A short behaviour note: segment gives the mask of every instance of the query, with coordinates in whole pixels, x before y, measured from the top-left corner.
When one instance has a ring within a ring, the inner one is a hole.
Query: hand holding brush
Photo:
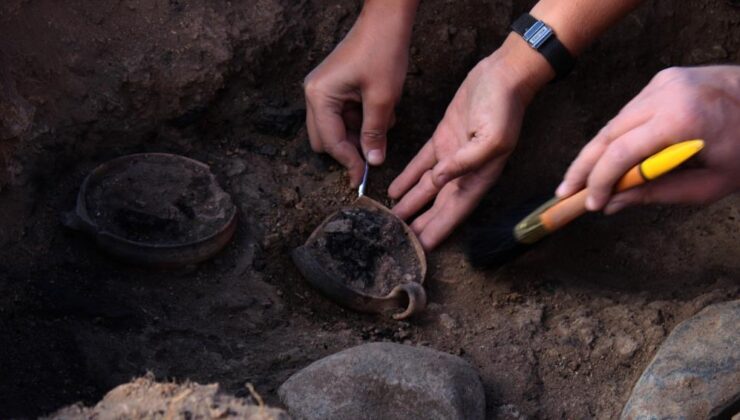
[[[532,245],[565,226],[573,220],[587,212],[588,190],[584,189],[574,194],[563,198],[554,197],[538,207],[513,226],[507,222],[479,231],[472,237],[468,253],[471,263],[475,266],[483,266],[500,265],[525,251]],[[698,153],[704,146],[704,140],[691,140],[678,143],[661,151],[629,170],[619,181],[616,187],[616,191],[624,191],[655,179],[672,170]]]
[[[717,200],[740,189],[740,66],[725,65],[690,68],[671,68],[658,73],[643,91],[625,106],[582,151],[570,167],[563,182],[557,189],[557,197],[542,205],[533,212],[523,212],[511,220],[475,232],[469,243],[469,258],[475,266],[499,265],[515,257],[545,236],[562,227],[586,211],[604,210],[609,215],[629,205],[652,203],[689,203],[702,204]],[[653,182],[634,188],[671,170],[703,148],[700,167],[682,170]],[[680,139],[694,138],[700,136],[707,142],[696,140],[675,144]],[[662,149],[667,148],[644,161],[645,157]]]

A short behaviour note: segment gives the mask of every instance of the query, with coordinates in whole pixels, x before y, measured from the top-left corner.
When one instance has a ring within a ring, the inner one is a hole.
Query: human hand
[[[385,160],[387,131],[394,122],[394,108],[400,97],[408,63],[408,50],[413,19],[418,0],[365,1],[365,6],[353,27],[344,39],[325,60],[305,78],[304,86],[307,106],[306,124],[312,149],[317,153],[326,152],[347,168],[352,186],[358,186],[363,176],[364,161],[358,151],[360,145],[369,164],[378,166]]]
[[[537,90],[555,75],[546,60],[516,35],[510,35],[500,49],[476,65],[459,88],[431,138],[390,186],[388,190],[389,197],[400,200],[391,210],[403,219],[408,219],[436,197],[431,208],[416,218],[410,226],[426,250],[431,250],[450,234],[475,207],[500,174],[509,155],[515,147],[525,109]]]
[[[639,95],[628,103],[582,150],[570,167],[556,193],[560,197],[568,196],[585,187],[588,189],[587,208],[592,211],[603,209],[606,214],[612,214],[633,204],[662,203],[706,203],[714,201],[740,189],[740,66],[720,66],[666,69],[657,74]],[[614,185],[629,169],[656,152],[674,143],[695,138],[705,139],[705,147],[699,157],[703,167],[678,171],[636,188],[624,192],[613,194]]]

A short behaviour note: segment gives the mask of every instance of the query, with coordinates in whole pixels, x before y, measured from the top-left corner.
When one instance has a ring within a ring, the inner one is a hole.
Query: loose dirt
[[[288,256],[329,213],[350,204],[355,197],[340,166],[310,150],[303,124],[302,78],[341,40],[359,11],[360,3],[335,0],[289,1],[102,1],[6,0],[0,6],[0,78],[3,82],[0,150],[0,252],[0,417],[36,416],[80,400],[92,405],[112,388],[150,370],[159,378],[221,384],[223,391],[246,397],[245,383],[252,382],[269,405],[279,404],[275,391],[291,374],[324,356],[364,342],[383,340],[423,345],[462,356],[482,374],[489,418],[615,418],[638,378],[671,328],[709,304],[739,297],[740,202],[736,196],[702,208],[660,207],[633,209],[613,217],[589,215],[515,261],[496,271],[474,271],[464,259],[461,232],[429,256],[428,290],[430,305],[422,316],[400,323],[384,317],[351,313],[323,298],[301,278]],[[493,221],[503,209],[539,193],[550,193],[577,152],[657,71],[668,66],[740,61],[740,11],[730,2],[715,0],[649,1],[584,52],[572,76],[547,86],[528,109],[518,145],[501,177],[470,223]],[[240,224],[233,243],[211,261],[189,271],[147,271],[117,263],[101,253],[87,237],[70,232],[59,224],[59,214],[73,207],[78,187],[90,169],[110,159],[136,151],[180,153],[208,164],[239,210]],[[371,173],[368,195],[390,205],[384,190],[431,135],[447,104],[472,65],[498,47],[511,21],[532,2],[475,0],[463,1],[430,0],[422,2],[414,33],[409,72],[389,144],[388,162]]]

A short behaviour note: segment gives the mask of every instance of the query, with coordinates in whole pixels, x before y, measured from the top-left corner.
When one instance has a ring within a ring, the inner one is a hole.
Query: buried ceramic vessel
[[[377,313],[396,312],[392,317],[401,320],[421,311],[426,307],[427,299],[423,284],[427,269],[425,253],[416,236],[406,224],[383,205],[363,195],[355,201],[352,206],[344,208],[330,215],[317,227],[304,244],[293,251],[292,256],[294,263],[309,283],[335,302],[350,309],[362,312]]]
[[[160,268],[171,268],[193,264],[207,260],[223,249],[233,236],[236,230],[237,212],[229,194],[222,190],[207,165],[184,156],[162,153],[143,153],[120,157],[99,165],[85,178],[78,195],[75,209],[63,215],[63,222],[67,227],[85,232],[93,237],[100,248],[117,258],[129,263]]]

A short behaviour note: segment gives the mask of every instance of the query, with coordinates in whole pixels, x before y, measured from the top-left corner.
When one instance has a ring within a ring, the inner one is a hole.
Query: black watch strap
[[[556,80],[561,79],[567,75],[572,69],[575,63],[575,59],[563,44],[557,38],[553,30],[546,24],[527,13],[525,13],[513,22],[511,26],[512,30],[522,36],[527,43],[543,55],[553,68],[556,74]]]

